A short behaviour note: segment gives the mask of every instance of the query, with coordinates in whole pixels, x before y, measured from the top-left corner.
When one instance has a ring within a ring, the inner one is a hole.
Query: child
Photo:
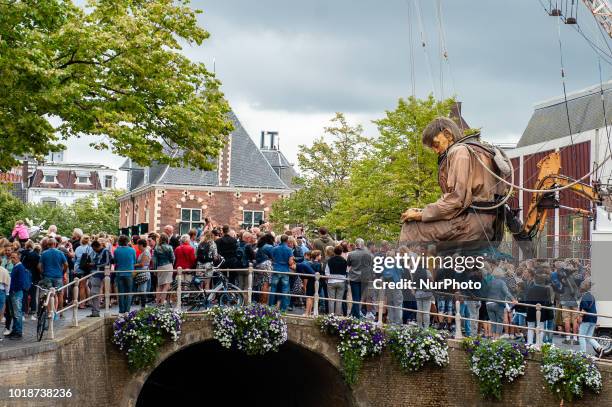
[[[18,220],[15,224],[14,228],[11,235],[12,239],[17,240],[21,243],[22,247],[29,239],[29,232],[27,227],[22,220]]]

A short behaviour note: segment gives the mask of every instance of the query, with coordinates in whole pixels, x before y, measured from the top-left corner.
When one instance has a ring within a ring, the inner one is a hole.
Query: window
[[[78,176],[77,179],[77,183],[80,184],[88,184],[89,182],[89,177],[87,176]]]
[[[43,198],[41,201],[42,204],[45,205],[53,206],[57,206],[57,200],[56,200],[52,198]]]
[[[55,183],[55,175],[44,175],[43,183]]]
[[[202,225],[201,218],[202,220],[201,213],[201,209],[181,209],[181,221],[179,231],[180,235],[188,233],[191,228],[197,228]]]
[[[104,178],[104,188],[108,189],[113,188],[113,176],[111,175],[106,175]]]
[[[243,211],[243,227],[248,227],[257,226],[261,223],[259,222],[264,220],[264,212],[262,211],[252,211],[247,210]]]

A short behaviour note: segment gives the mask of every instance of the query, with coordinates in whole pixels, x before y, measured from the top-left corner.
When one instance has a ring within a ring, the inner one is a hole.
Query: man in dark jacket
[[[240,267],[237,256],[238,240],[230,235],[230,229],[229,225],[223,225],[222,230],[223,236],[216,240],[215,242],[217,246],[218,254],[224,258],[225,260],[221,267],[224,269],[235,269]],[[235,285],[237,281],[237,274],[234,272],[230,272],[230,282]]]
[[[40,260],[40,256],[38,252],[34,250],[34,243],[30,240],[25,243],[25,248],[21,253],[21,261],[24,266],[31,275],[31,285],[28,291],[24,292],[24,307],[23,311],[26,312],[27,295],[30,295],[30,301],[29,314],[34,321],[36,319],[35,315],[37,308],[37,289],[35,286],[41,279],[40,273],[38,266]]]

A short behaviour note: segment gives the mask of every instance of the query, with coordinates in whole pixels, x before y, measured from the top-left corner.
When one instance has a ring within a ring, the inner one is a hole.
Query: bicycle
[[[181,297],[181,301],[183,305],[187,306],[187,311],[193,312],[208,308],[215,305],[226,306],[243,306],[244,300],[242,293],[232,291],[240,291],[239,287],[230,283],[228,279],[219,269],[224,260],[222,260],[217,266],[213,266],[212,272],[212,276],[208,277],[203,274],[203,272],[196,271],[194,276],[188,281],[183,281],[181,285],[181,290],[185,292]],[[214,282],[214,287],[208,290],[203,289],[203,283],[206,279],[210,279]],[[178,284],[174,281],[171,287],[171,291],[176,291]]]
[[[37,331],[36,335],[37,341],[41,342],[46,329],[47,331],[48,317],[48,295],[51,289],[38,285],[34,285],[38,290],[37,319]]]

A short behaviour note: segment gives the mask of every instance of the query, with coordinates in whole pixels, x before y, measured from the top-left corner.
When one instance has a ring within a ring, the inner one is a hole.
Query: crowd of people
[[[587,340],[576,335],[593,336],[597,316],[579,314],[571,311],[596,312],[595,300],[590,291],[590,265],[572,258],[550,261],[525,260],[519,263],[489,260],[482,267],[459,273],[454,270],[427,266],[409,270],[397,266],[387,267],[379,274],[374,272],[375,257],[413,256],[429,252],[431,246],[394,246],[384,241],[376,244],[362,239],[335,241],[324,226],[318,229],[314,238],[309,239],[302,228],[297,227],[276,235],[265,226],[236,231],[228,226],[216,227],[209,223],[182,236],[174,233],[173,225],[165,226],[162,232],[136,236],[87,235],[77,228],[70,237],[59,236],[56,226],[50,226],[46,236],[38,243],[31,241],[22,222],[18,221],[10,239],[0,239],[0,310],[4,310],[5,338],[20,339],[23,333],[23,319],[36,319],[38,295],[36,285],[59,288],[76,278],[99,272],[79,283],[79,299],[94,297],[78,306],[91,308],[90,317],[100,317],[101,297],[105,269],[112,268],[111,291],[119,293],[143,293],[110,297],[113,305],[117,301],[120,313],[128,312],[135,303],[144,308],[147,304],[166,305],[175,301],[176,297],[168,292],[176,278],[178,268],[204,276],[202,288],[209,289],[214,269],[228,270],[229,281],[244,290],[247,285],[247,273],[238,270],[253,267],[253,300],[293,312],[303,309],[303,315],[310,316],[314,313],[315,277],[319,273],[319,313],[331,313],[375,320],[381,311],[387,323],[397,324],[408,323],[453,331],[456,301],[460,301],[460,315],[477,321],[466,321],[462,328],[467,336],[481,335],[485,337],[521,339],[535,344],[536,308],[524,304],[560,307],[561,313],[545,308],[541,310],[540,329],[565,331],[564,343],[578,345],[585,352]],[[442,281],[446,279],[481,282],[480,290],[422,289],[424,281]],[[374,279],[392,282],[407,280],[417,282],[414,289],[376,289]],[[72,290],[59,290],[57,305],[60,309],[71,300]],[[552,335],[540,332],[542,342],[552,341]],[[589,340],[596,351],[602,350],[597,342]],[[378,310],[381,298],[388,307]],[[512,324],[520,327],[508,327],[500,324]]]

